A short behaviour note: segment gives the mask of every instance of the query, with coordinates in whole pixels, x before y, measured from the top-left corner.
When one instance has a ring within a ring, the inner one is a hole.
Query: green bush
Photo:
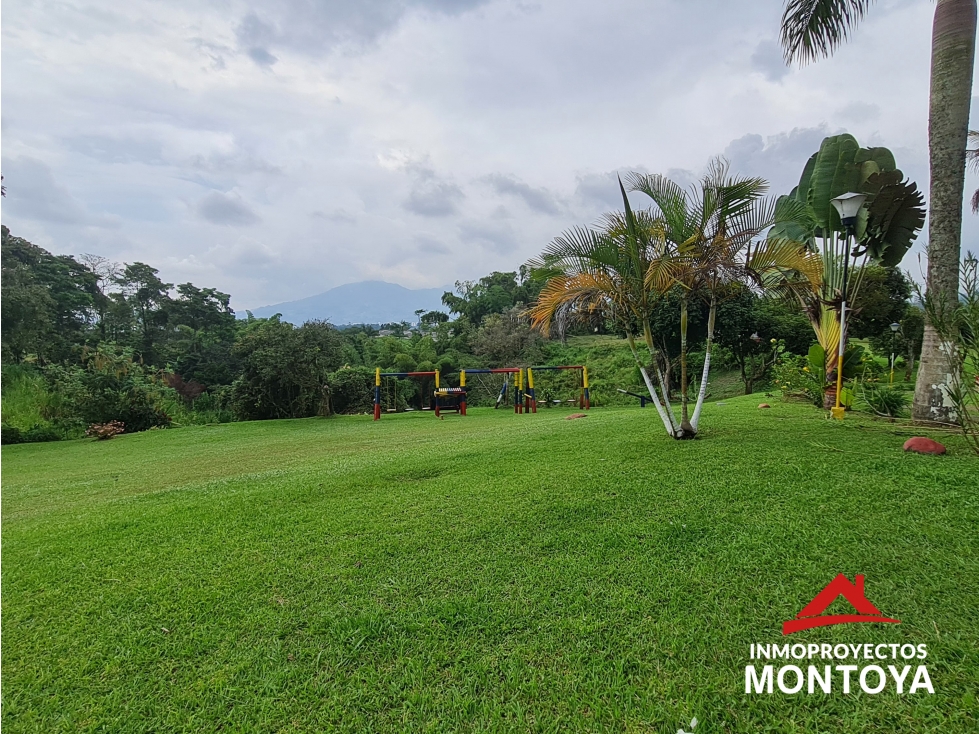
[[[864,382],[860,391],[860,405],[881,416],[894,417],[899,417],[907,414],[910,397],[908,391],[888,385]]]
[[[5,423],[0,424],[0,444],[5,445],[21,443],[23,442],[23,438],[22,433],[19,428]]]
[[[343,342],[335,328],[324,322],[308,322],[298,329],[276,318],[251,322],[240,333],[232,352],[242,365],[242,373],[231,386],[231,404],[236,416],[244,420],[253,420],[310,417],[329,414],[328,376],[341,365]]]
[[[49,442],[62,440],[63,436],[61,432],[48,425],[39,424],[22,433],[22,439],[24,443]]]
[[[784,398],[798,398],[806,400],[818,407],[823,406],[824,385],[820,375],[814,374],[808,356],[800,356],[789,353],[783,353],[772,368],[772,379],[774,384],[782,393]]]
[[[70,411],[70,407],[59,393],[53,390],[42,369],[29,365],[4,365],[2,372],[2,410],[4,423],[24,431],[38,425],[43,425],[66,416]]]
[[[166,387],[151,369],[134,360],[131,351],[118,349],[110,345],[103,345],[83,356],[83,366],[51,366],[45,371],[55,390],[69,405],[70,417],[88,424],[102,424],[117,421],[124,423],[127,433],[139,432],[150,428],[170,426],[171,419],[165,408],[166,404],[179,399],[171,388]]]
[[[372,411],[375,376],[374,370],[364,367],[346,367],[329,374],[329,381],[332,412],[340,414],[354,414]]]

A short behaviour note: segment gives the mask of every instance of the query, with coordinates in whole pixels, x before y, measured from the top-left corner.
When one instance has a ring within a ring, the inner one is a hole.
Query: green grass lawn
[[[148,432],[114,439],[3,447],[2,725],[5,732],[581,731],[674,732],[697,716],[701,732],[970,732],[979,730],[976,695],[979,672],[979,463],[957,436],[943,434],[947,457],[906,455],[900,449],[910,430],[852,415],[841,425],[808,406],[772,400],[772,410],[757,410],[758,395],[706,406],[701,441],[676,442],[665,437],[653,408],[605,409],[571,422],[557,409],[526,417],[484,409],[438,421],[430,414],[245,423]],[[745,695],[744,676],[750,642],[925,642],[935,694]],[[780,628],[838,573],[867,575],[867,597],[901,625],[853,625],[812,630],[783,639]]]

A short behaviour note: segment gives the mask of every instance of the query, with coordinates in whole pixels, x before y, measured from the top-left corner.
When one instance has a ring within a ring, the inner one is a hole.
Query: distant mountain
[[[413,322],[417,320],[414,312],[419,309],[430,310],[446,310],[441,301],[441,295],[452,287],[412,290],[399,285],[380,281],[366,281],[341,285],[320,294],[293,301],[250,310],[255,317],[269,317],[280,312],[283,320],[298,325],[310,320],[326,320],[338,326],[350,324],[379,324],[404,321]],[[244,317],[244,312],[239,312],[240,317]]]

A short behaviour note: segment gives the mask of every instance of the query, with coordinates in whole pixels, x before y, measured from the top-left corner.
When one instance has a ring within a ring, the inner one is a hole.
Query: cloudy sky
[[[86,2],[82,0],[4,0],[2,23],[2,168],[8,193],[1,215],[13,232],[57,253],[97,253],[125,263],[138,260],[157,266],[166,280],[221,288],[237,310],[304,297],[347,282],[378,278],[410,287],[434,287],[519,266],[562,230],[617,206],[616,171],[646,170],[693,181],[717,153],[727,155],[736,171],[768,177],[775,193],[789,190],[824,135],[849,130],[864,145],[888,145],[905,172],[927,192],[927,111],[932,1],[878,0],[869,19],[832,59],[802,68],[785,68],[776,43],[782,0],[282,0],[255,4],[233,0]],[[979,250],[979,218],[967,213],[963,246]],[[916,274],[921,242],[903,263]]]

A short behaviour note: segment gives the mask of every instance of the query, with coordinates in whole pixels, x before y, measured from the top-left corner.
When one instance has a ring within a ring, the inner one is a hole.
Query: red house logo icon
[[[844,574],[840,574],[797,614],[795,619],[783,623],[783,635],[787,635],[810,628],[855,622],[867,622],[900,624],[899,620],[882,616],[882,612],[867,599],[864,592],[864,575],[856,575],[854,584]],[[855,608],[859,614],[821,615],[840,594]]]

